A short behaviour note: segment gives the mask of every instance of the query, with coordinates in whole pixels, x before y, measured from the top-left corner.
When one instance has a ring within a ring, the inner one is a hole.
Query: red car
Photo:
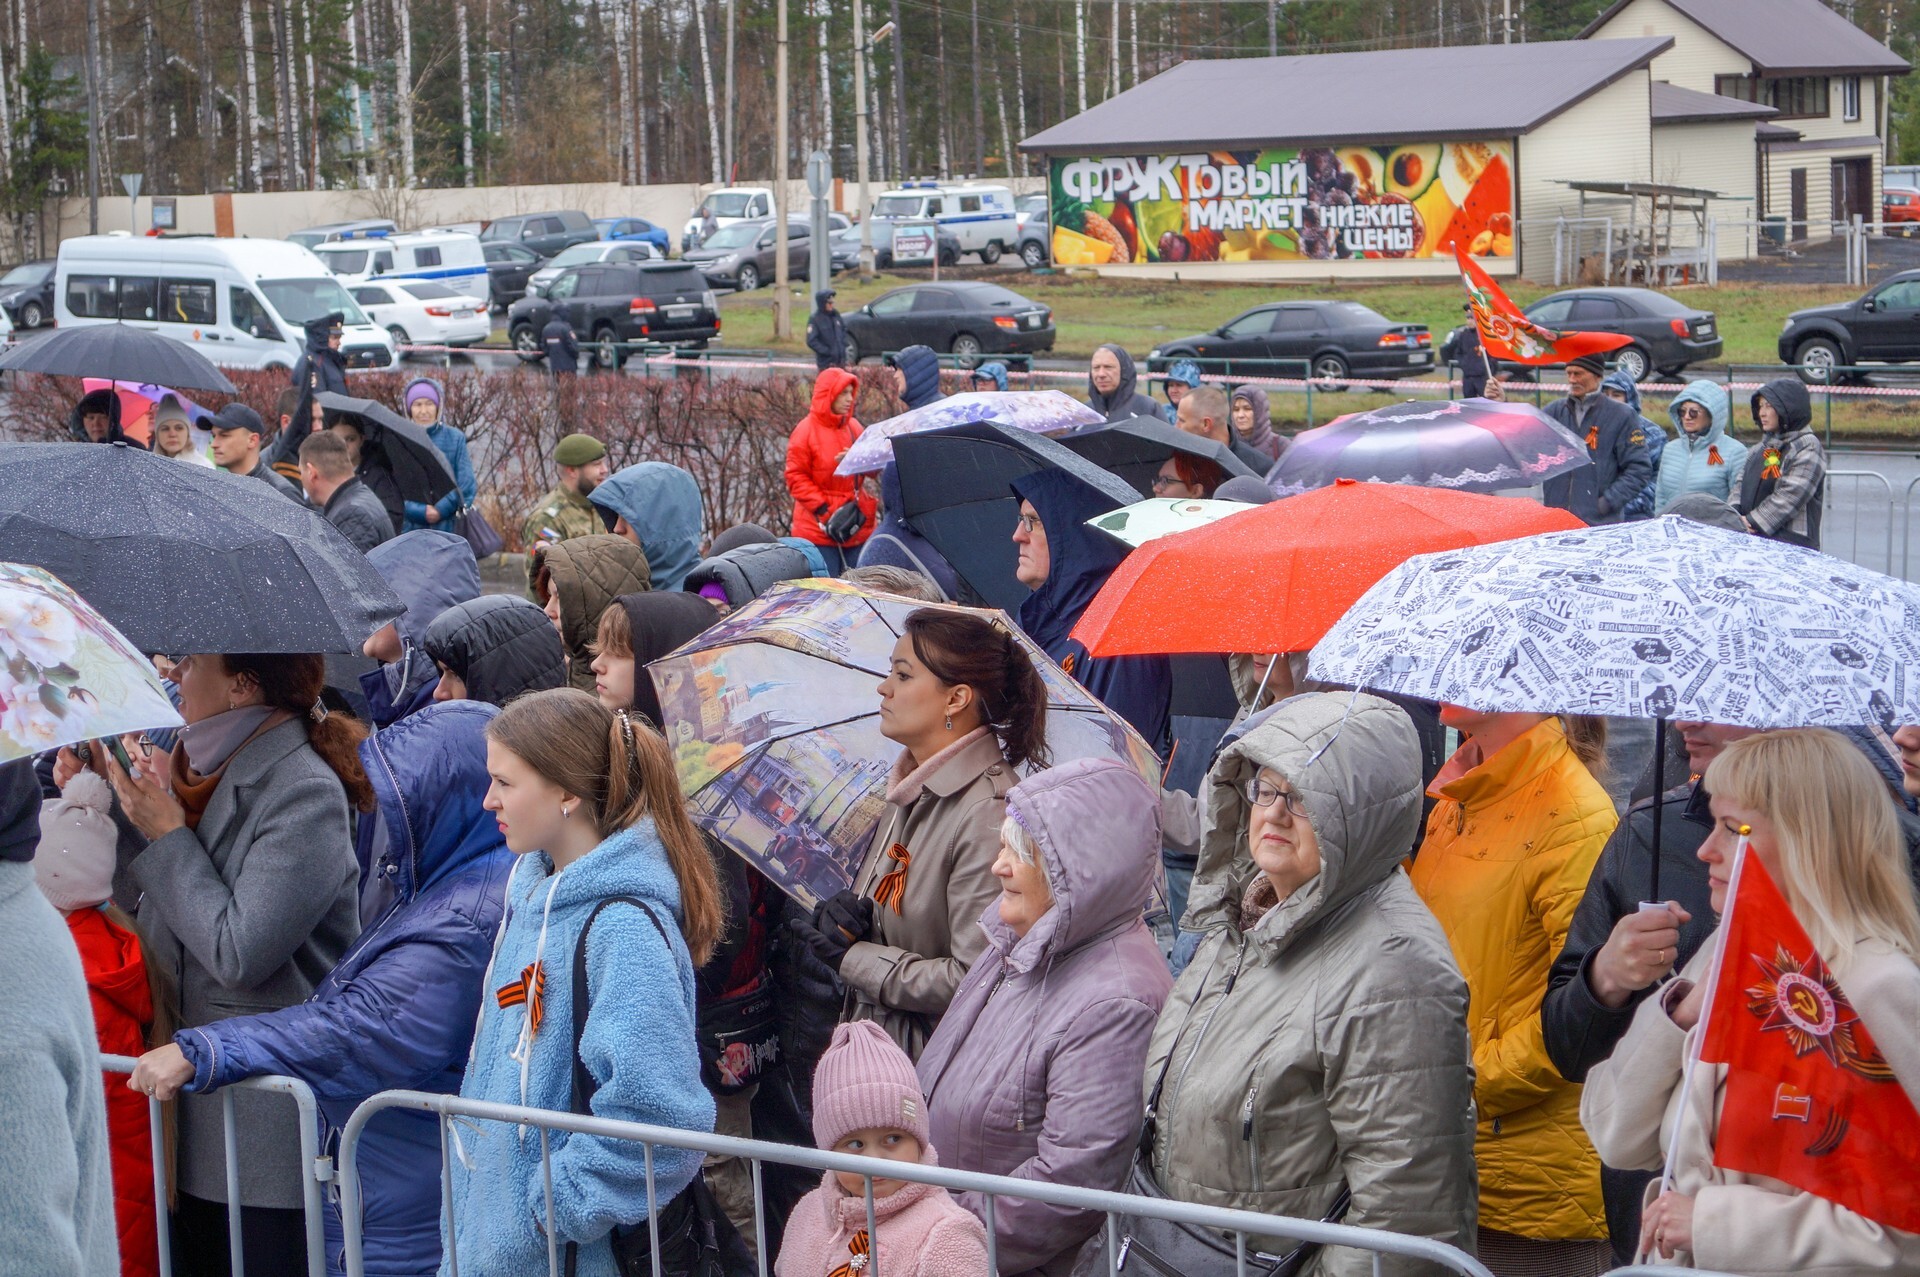
[[[1920,190],[1897,188],[1884,188],[1883,193],[1883,222],[1887,224],[1920,224]],[[1909,230],[1902,233],[1909,234],[1914,233]]]

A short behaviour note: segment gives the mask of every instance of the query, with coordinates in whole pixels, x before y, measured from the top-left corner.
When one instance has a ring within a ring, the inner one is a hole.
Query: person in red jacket
[[[870,479],[836,475],[834,470],[863,429],[852,413],[859,388],[858,378],[851,372],[838,367],[821,370],[816,380],[809,413],[790,434],[784,474],[794,501],[791,535],[819,547],[833,575],[839,576],[858,559],[857,550],[870,536],[877,514],[877,494]],[[856,510],[841,511],[851,503]]]
[[[147,966],[131,918],[109,902],[116,859],[116,828],[110,816],[112,795],[105,779],[84,769],[69,781],[60,798],[44,801],[40,815],[41,839],[33,862],[37,884],[50,903],[65,916],[87,983],[101,1053],[137,1057],[144,1053],[155,1010]],[[104,1079],[116,1220],[122,1277],[157,1277],[159,1266],[148,1098],[129,1089],[123,1075],[110,1074]]]

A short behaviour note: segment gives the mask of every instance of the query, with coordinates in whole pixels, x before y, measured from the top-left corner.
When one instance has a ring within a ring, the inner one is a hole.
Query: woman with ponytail
[[[1531,713],[1487,713],[1444,704],[1439,720],[1461,733],[1463,743],[1427,788],[1436,803],[1412,871],[1412,883],[1445,930],[1470,994],[1479,1180],[1479,1255],[1493,1271],[1601,1272],[1612,1266],[1597,1156],[1580,1123],[1580,1085],[1564,1080],[1546,1052],[1541,1010],[1550,966],[1562,947],[1601,850],[1618,820],[1611,799],[1595,775],[1605,754],[1605,720]]]
[[[909,615],[892,654],[891,671],[879,685],[881,733],[903,747],[886,792],[887,809],[853,887],[820,904],[810,919],[793,924],[799,937],[820,960],[838,972],[850,992],[843,1018],[876,1020],[910,1056],[917,1057],[986,939],[977,923],[1001,889],[993,872],[1008,795],[1024,766],[1046,767],[1045,684],[1006,625],[954,610],[922,609]]]
[[[565,688],[527,694],[510,703],[487,727],[487,807],[517,860],[507,884],[506,913],[482,986],[481,1011],[460,1094],[477,1099],[702,1131],[711,1131],[715,1108],[702,1082],[695,1033],[695,968],[706,961],[724,925],[713,861],[686,812],[666,741],[636,713],[609,710],[586,692]],[[646,1152],[640,1144],[576,1134],[552,1134],[550,1222],[539,1136],[509,1123],[462,1124],[451,1166],[453,1210],[442,1271],[532,1272],[546,1269],[548,1227],[563,1250],[576,1247],[575,1277],[613,1277],[615,1237],[647,1226]],[[651,1165],[663,1239],[691,1200],[681,1195],[701,1169],[699,1153],[655,1147]],[[585,1073],[576,1089],[576,1056]]]
[[[177,990],[181,1029],[304,1003],[358,935],[357,878],[349,811],[373,808],[373,793],[356,751],[365,729],[320,705],[326,662],[313,654],[199,654],[176,666],[184,726],[171,753],[153,751],[126,737],[131,772],[102,747],[91,748],[89,764],[112,781],[122,834],[115,896],[132,905],[146,953]],[[257,1092],[235,1094],[246,1263],[255,1272],[299,1272],[306,1264],[296,1111],[286,1100]],[[179,1106],[177,1202],[173,1226],[176,1263],[181,1271],[224,1271],[227,1251],[227,1200],[221,1098],[186,1095]],[[54,779],[63,784],[84,766],[73,750],[61,750]]]

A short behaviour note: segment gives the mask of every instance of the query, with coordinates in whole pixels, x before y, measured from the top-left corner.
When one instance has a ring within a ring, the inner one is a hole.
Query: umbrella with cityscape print
[[[1054,765],[1090,756],[1121,760],[1158,788],[1161,764],[1142,738],[1050,660],[998,611],[955,608],[861,590],[835,578],[783,582],[648,668],[662,706],[662,724],[693,819],[704,831],[760,868],[775,884],[809,908],[855,881],[885,810],[887,777],[902,748],[880,734],[878,683],[890,669],[891,654],[909,613],[927,607],[969,612],[1012,630],[1048,688],[1047,741]]]

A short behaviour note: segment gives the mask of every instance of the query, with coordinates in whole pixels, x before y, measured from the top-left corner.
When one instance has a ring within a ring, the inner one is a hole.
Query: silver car
[[[579,266],[609,262],[635,262],[658,259],[662,256],[652,244],[646,241],[595,241],[569,246],[528,277],[528,291],[531,295],[544,296],[547,288],[564,270]]]
[[[682,259],[697,266],[710,284],[749,292],[775,277],[775,225],[772,218],[737,222],[719,229],[699,247],[685,251]],[[810,262],[810,229],[807,220],[790,217],[788,225],[788,257],[790,278],[805,278]]]

